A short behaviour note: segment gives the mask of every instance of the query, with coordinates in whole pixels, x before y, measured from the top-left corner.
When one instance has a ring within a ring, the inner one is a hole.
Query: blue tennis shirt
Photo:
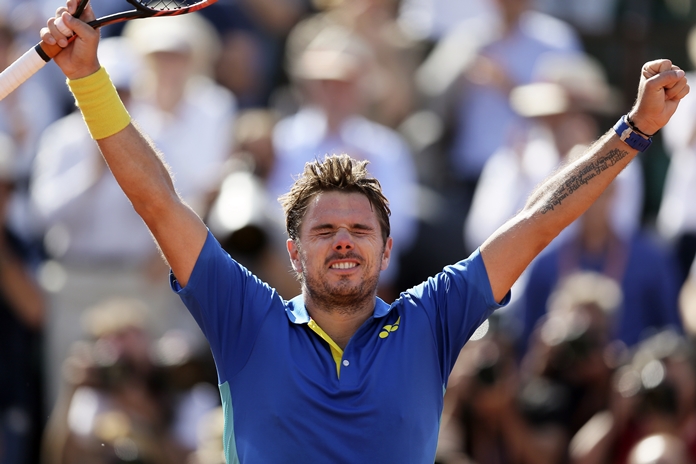
[[[231,258],[209,233],[188,283],[183,290],[172,276],[172,287],[181,297],[209,341],[216,365],[225,418],[224,447],[228,464],[311,463],[432,463],[435,455],[444,393],[449,374],[461,349],[476,328],[500,305],[494,300],[482,258],[478,252],[404,293],[391,306],[377,297],[373,315],[366,320],[342,351],[310,318],[301,296],[286,302],[272,289]]]

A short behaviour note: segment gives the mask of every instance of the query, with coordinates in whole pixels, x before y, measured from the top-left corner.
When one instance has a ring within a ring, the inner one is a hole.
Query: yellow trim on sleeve
[[[105,138],[123,130],[130,122],[131,118],[119,96],[105,69],[101,67],[97,72],[83,78],[68,81],[69,87],[75,98],[76,102],[82,113],[84,120],[93,139],[97,140]]]
[[[343,351],[319,325],[312,319],[309,320],[308,326],[324,340],[329,344],[332,356],[333,359],[336,365],[337,375],[340,379],[340,370],[343,353]]]

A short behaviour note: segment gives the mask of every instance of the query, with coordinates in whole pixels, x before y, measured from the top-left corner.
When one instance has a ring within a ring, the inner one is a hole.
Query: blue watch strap
[[[633,130],[626,120],[626,114],[619,119],[619,121],[612,127],[621,140],[634,149],[643,152],[652,144],[652,137],[647,139],[642,136]]]

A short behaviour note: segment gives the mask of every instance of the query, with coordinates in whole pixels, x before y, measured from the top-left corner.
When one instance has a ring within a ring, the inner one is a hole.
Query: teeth
[[[348,269],[356,267],[358,265],[355,263],[351,263],[346,262],[342,263],[337,263],[331,266],[332,268],[341,269]]]

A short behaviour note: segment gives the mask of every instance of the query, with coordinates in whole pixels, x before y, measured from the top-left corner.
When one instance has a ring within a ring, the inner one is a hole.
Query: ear
[[[382,257],[381,262],[380,270],[383,271],[387,269],[389,265],[393,244],[393,240],[392,237],[388,237],[385,246]]]
[[[299,252],[299,248],[293,239],[287,239],[286,245],[289,256],[293,269],[298,273],[302,271],[302,266]]]

